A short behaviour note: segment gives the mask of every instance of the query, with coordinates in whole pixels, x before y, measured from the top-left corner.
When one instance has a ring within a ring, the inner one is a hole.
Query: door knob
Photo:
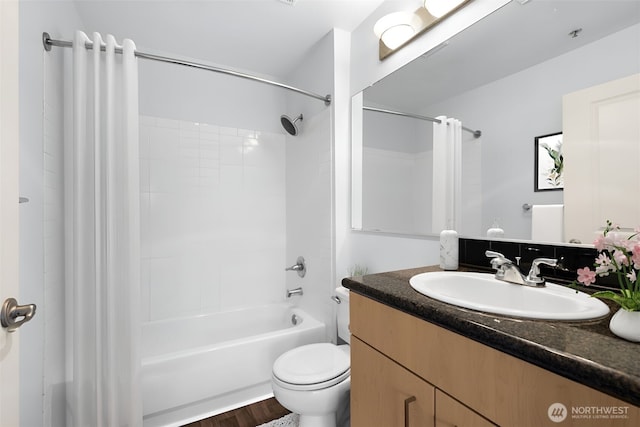
[[[18,305],[16,300],[13,298],[7,298],[4,302],[0,311],[0,324],[10,332],[14,332],[18,327],[32,319],[35,314],[36,308],[36,304]]]

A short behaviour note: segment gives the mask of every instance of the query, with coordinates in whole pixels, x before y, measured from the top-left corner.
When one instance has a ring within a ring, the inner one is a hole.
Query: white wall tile
[[[151,128],[155,126],[155,125],[140,123],[139,126],[139,148],[140,158],[144,159],[148,159],[150,154],[149,152],[150,148],[149,144],[150,138],[150,134]]]
[[[283,299],[286,238],[286,157],[284,136],[256,131],[208,124],[158,119],[146,116],[140,134],[148,137],[148,159],[143,159],[141,168],[148,178],[141,177],[142,253],[145,271],[143,296],[148,302],[146,319],[155,320],[191,313],[229,310],[234,307],[278,301]]]
[[[180,137],[179,130],[171,128],[165,128],[157,127],[149,129],[149,158],[154,159],[174,159],[178,157],[179,153],[179,145]]]
[[[151,320],[150,315],[150,275],[149,277],[150,269],[150,260],[144,257],[141,261],[140,269],[141,285],[141,321],[143,322],[147,322]]]
[[[161,118],[156,118],[156,127],[165,128],[176,129],[180,129],[180,121],[176,120]]]
[[[219,129],[219,134],[222,135],[226,135],[237,136],[238,134],[238,130],[237,128],[233,128],[220,126]]]
[[[222,135],[220,141],[219,149],[220,157],[220,163],[227,165],[243,165],[243,138],[235,136]]]
[[[149,191],[155,193],[177,193],[179,189],[180,169],[180,160],[177,158],[157,158],[149,160]]]
[[[207,137],[207,135],[219,135],[220,133],[220,127],[215,125],[210,124],[206,124],[200,123],[199,130],[202,138],[203,137]]]
[[[144,115],[140,115],[139,119],[139,123],[141,127],[144,126],[150,126],[155,127],[157,122],[155,117]]]
[[[151,243],[150,212],[150,194],[147,192],[140,192],[140,222],[141,244],[140,248],[141,252],[141,257],[144,259],[151,256]]]
[[[140,168],[139,172],[140,174],[139,178],[140,192],[150,192],[150,161],[148,158],[144,158],[140,157]]]
[[[197,313],[200,306],[200,293],[199,286],[194,283],[189,283],[184,277],[185,271],[182,266],[180,257],[170,257],[166,258],[151,258],[149,261],[149,286],[150,320],[156,320],[183,316],[189,314]]]
[[[177,194],[150,193],[149,200],[149,240],[148,240],[150,256],[155,257],[162,257],[179,256],[181,251],[184,237],[181,207],[181,197]]]

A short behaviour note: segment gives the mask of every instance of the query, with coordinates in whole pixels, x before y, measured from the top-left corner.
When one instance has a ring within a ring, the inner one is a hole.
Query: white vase
[[[620,308],[611,318],[609,327],[614,334],[620,337],[633,342],[640,342],[640,311],[630,311]]]

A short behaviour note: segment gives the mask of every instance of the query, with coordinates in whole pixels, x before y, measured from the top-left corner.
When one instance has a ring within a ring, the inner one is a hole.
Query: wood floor
[[[254,427],[282,417],[286,415],[290,412],[279,404],[275,397],[230,411],[216,416],[185,425],[184,427]]]

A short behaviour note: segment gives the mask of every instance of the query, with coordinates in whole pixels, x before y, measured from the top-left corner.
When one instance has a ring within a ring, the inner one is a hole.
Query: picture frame
[[[563,135],[561,131],[555,133],[534,137],[534,192],[563,190],[564,186],[564,176],[563,172],[564,160],[562,152]]]

